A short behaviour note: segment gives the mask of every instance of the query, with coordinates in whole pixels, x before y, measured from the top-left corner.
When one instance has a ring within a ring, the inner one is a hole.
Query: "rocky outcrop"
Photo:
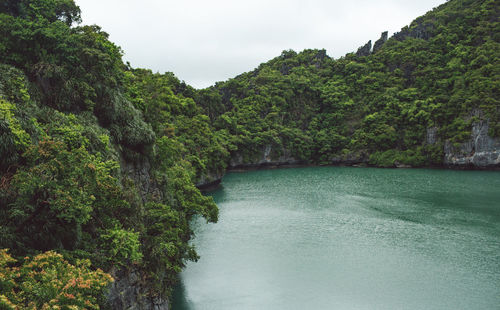
[[[412,25],[404,27],[401,31],[394,34],[393,38],[399,41],[403,41],[407,38],[415,38],[420,39],[427,40],[432,37],[432,33],[434,29],[434,25],[431,23],[423,23],[418,21],[412,23]]]
[[[387,40],[388,38],[388,31],[383,31],[385,32],[382,32],[381,36],[374,44],[373,49],[373,53],[376,53],[383,45]]]
[[[428,128],[426,134],[426,143],[432,145],[438,142],[438,127],[430,127],[432,128]]]
[[[312,61],[311,65],[312,63],[317,69],[322,68],[325,62],[325,59],[329,59],[329,57],[327,54],[325,49],[321,49],[323,50],[319,50]]]
[[[361,57],[368,56],[378,51],[388,39],[388,32],[386,31],[381,33],[381,37],[376,41],[375,42],[373,46],[373,51],[372,48],[372,43],[370,39],[366,44],[359,48],[355,54],[356,56]]]
[[[468,141],[457,146],[447,141],[444,143],[444,154],[445,152],[444,164],[454,166],[468,166],[481,168],[500,167],[500,138],[493,138],[488,135],[489,125],[489,120],[481,120],[481,121],[474,123],[472,127],[471,139]]]
[[[366,154],[357,152],[359,153],[351,152],[353,153],[348,153],[343,155],[334,157],[330,160],[331,164],[336,165],[345,165],[350,166],[359,165],[363,165],[368,163],[368,157]]]
[[[113,267],[109,272],[115,280],[110,287],[107,296],[108,302],[112,310],[113,309],[142,310],[169,310],[169,300],[165,297],[153,295],[151,289],[152,283],[143,279],[147,278],[140,271],[133,268],[124,268],[118,269]],[[153,180],[150,174],[151,168],[149,161],[145,159],[138,160],[131,162],[122,158],[121,162],[122,176],[131,180],[135,186],[142,202],[151,201],[161,201],[163,195],[157,184]]]
[[[360,57],[365,56],[369,56],[371,53],[372,43],[370,39],[365,45],[357,49],[356,56]]]
[[[445,166],[460,168],[500,168],[500,138],[493,138],[488,135],[489,125],[489,120],[482,120],[473,124],[470,140],[459,145],[454,145],[449,141],[442,141],[439,135],[439,127],[434,127],[428,128],[426,134],[425,144],[433,145],[437,143],[444,146],[444,157],[442,163]],[[283,149],[276,155],[271,145],[266,145],[257,153],[254,158],[248,159],[238,153],[234,154],[230,160],[229,169],[242,169],[266,167],[273,166],[300,165],[306,162],[294,158],[288,150]],[[330,158],[329,163],[333,165],[359,166],[368,165],[370,156],[365,152],[352,152]],[[410,167],[408,165],[396,163],[395,167],[405,168]],[[472,116],[478,116],[478,112],[474,112]],[[219,177],[219,181],[223,176],[222,173]]]
[[[121,162],[122,174],[125,176],[129,177],[134,183],[138,190],[143,202],[145,202],[149,199],[160,200],[162,196],[162,192],[158,187],[153,181],[150,175],[150,171],[151,167],[149,162],[145,159],[138,161],[133,162],[125,161],[123,158]]]
[[[217,187],[220,183],[224,175],[224,171],[219,171],[217,172],[209,172],[205,174],[202,175],[195,185],[201,190],[209,190]]]
[[[136,270],[113,270],[110,272],[115,280],[112,284],[108,293],[108,300],[109,304],[112,309],[143,310],[170,310],[168,299],[157,296],[151,296],[150,292],[147,290],[148,284],[144,282],[140,271]]]
[[[244,158],[241,154],[237,153],[233,155],[230,161],[229,168],[230,169],[253,168],[269,166],[295,165],[303,163],[301,161],[296,159],[291,155],[290,151],[285,149],[281,149],[280,152],[274,152],[277,151],[273,149],[272,145],[266,145],[257,152],[253,158]]]

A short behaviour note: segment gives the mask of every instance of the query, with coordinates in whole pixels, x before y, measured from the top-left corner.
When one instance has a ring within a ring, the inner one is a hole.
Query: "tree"
[[[61,254],[51,251],[31,257],[26,257],[20,262],[12,258],[4,248],[0,253],[0,308],[12,310],[21,309],[100,309],[99,305],[104,303],[104,293],[109,285],[114,280],[111,276],[98,269],[94,271],[90,268],[90,261],[82,260],[73,265],[64,260]]]

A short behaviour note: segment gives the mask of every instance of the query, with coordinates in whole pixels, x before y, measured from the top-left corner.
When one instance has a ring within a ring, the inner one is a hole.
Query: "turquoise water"
[[[173,310],[200,309],[404,309],[500,309],[500,172],[414,169],[388,169],[333,167],[312,167],[230,173],[224,177],[221,188],[212,194],[220,209],[219,223],[211,225],[200,219],[192,222],[196,235],[193,241],[201,258],[197,263],[190,263],[181,275],[181,283],[174,293]]]

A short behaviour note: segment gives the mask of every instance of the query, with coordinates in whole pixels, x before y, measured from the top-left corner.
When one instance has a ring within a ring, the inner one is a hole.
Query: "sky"
[[[82,10],[83,24],[97,24],[110,35],[110,39],[124,50],[124,61],[129,61],[132,67],[150,69],[154,72],[172,72],[180,79],[196,88],[204,88],[255,68],[260,64],[280,55],[283,50],[326,49],[328,56],[339,58],[363,45],[369,40],[376,41],[383,31],[388,31],[390,36],[419,16],[445,2],[445,0],[311,0],[304,1],[292,0],[101,0],[75,0]]]

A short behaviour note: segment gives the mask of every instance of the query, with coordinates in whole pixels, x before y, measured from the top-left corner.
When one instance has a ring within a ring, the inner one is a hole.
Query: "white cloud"
[[[381,0],[377,1],[361,0],[342,1],[330,0],[287,1],[283,0],[214,0],[210,1],[194,0],[75,0],[81,8],[84,24],[98,24],[109,34],[112,41],[121,46],[125,53],[124,59],[131,62],[132,66],[146,68],[161,72],[172,71],[181,79],[198,88],[205,87],[247,71],[291,48],[298,51],[308,48],[325,48],[330,56],[337,58],[355,50],[368,41],[378,39],[382,31],[396,32],[416,18],[440,4],[446,0]]]

